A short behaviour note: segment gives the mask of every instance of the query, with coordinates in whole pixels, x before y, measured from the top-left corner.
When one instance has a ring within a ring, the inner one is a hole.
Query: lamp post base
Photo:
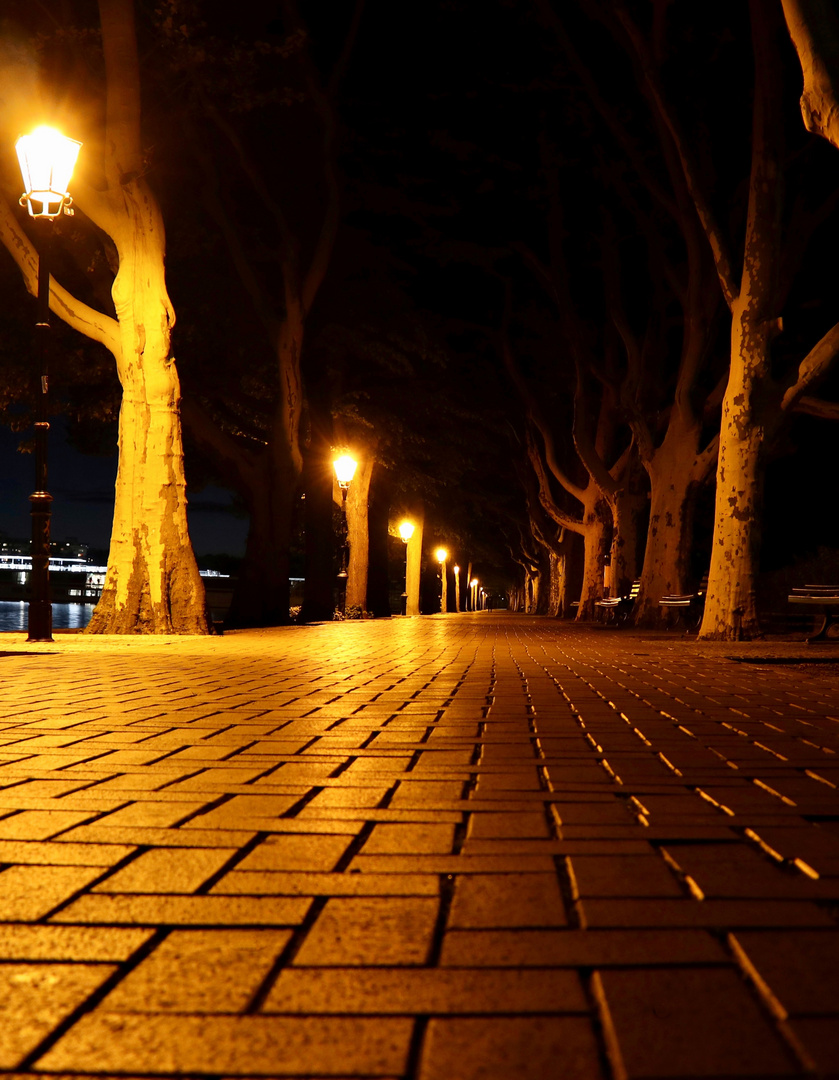
[[[52,615],[49,582],[50,525],[52,497],[46,491],[37,491],[30,496],[31,512],[31,548],[32,566],[30,572],[31,597],[28,607],[28,642],[52,642]]]

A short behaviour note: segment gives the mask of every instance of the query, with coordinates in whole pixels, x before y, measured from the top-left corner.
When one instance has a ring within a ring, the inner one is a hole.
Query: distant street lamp
[[[471,600],[471,609],[473,612],[477,610],[477,591],[479,582],[477,578],[473,578],[470,582]]]
[[[443,547],[438,547],[435,552],[435,556],[441,566],[441,575],[442,583],[440,612],[447,613],[447,581],[446,568],[448,556],[448,551]]]
[[[46,232],[40,239],[38,269],[35,357],[40,372],[35,428],[36,489],[30,497],[31,513],[31,562],[30,580],[31,594],[28,610],[28,641],[53,641],[49,575],[51,496],[48,492],[48,343],[50,294],[49,236]],[[81,145],[51,128],[42,125],[31,134],[19,138],[16,147],[24,188],[20,202],[36,222],[51,222],[63,213],[73,215],[72,199],[67,190]]]
[[[461,607],[461,603],[459,579],[460,567],[456,563],[453,568],[454,575],[455,593],[456,612],[460,614]]]
[[[405,587],[401,597],[402,603],[402,615],[406,615],[407,611],[407,602],[408,598],[407,589],[408,568],[407,564],[408,556],[408,544],[415,531],[415,525],[407,519],[401,522],[398,527],[399,534],[405,546],[406,552],[405,581]]]
[[[353,478],[357,467],[357,461],[344,451],[332,461],[337,481],[341,490],[342,498],[342,561],[341,568],[338,574],[338,578],[346,580],[348,576],[348,538],[347,511],[346,507],[349,485]]]

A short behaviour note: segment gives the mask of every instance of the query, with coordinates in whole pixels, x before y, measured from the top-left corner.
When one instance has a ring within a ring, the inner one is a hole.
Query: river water
[[[91,618],[95,605],[88,604],[53,603],[52,607],[53,629],[83,629]],[[11,601],[0,601],[0,632],[18,632],[27,630],[28,606],[25,602]]]

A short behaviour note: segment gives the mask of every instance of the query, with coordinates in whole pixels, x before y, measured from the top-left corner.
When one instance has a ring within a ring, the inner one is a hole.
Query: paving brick
[[[0,925],[0,954],[5,960],[102,961],[122,961],[127,959],[151,937],[153,931],[149,929],[132,928],[38,925],[4,923]]]
[[[554,873],[554,864],[550,855],[508,855],[504,856],[484,855],[367,855],[362,852],[352,860],[349,870],[367,873],[431,873],[450,874],[522,872],[541,873]]]
[[[514,815],[491,813],[472,814],[469,821],[468,836],[469,840],[550,838],[550,834],[544,812],[528,812]]]
[[[217,871],[236,853],[236,849],[222,848],[216,850],[159,848],[141,854],[126,866],[112,874],[94,888],[96,892],[120,893],[193,893],[212,875]]]
[[[201,809],[203,803],[191,800],[174,802],[154,801],[135,802],[128,806],[124,806],[106,815],[96,823],[101,826],[112,827],[147,827],[167,828],[173,826],[192,813]]]
[[[0,840],[44,840],[64,830],[80,824],[92,816],[88,813],[62,810],[26,810],[0,820]]]
[[[566,925],[567,919],[556,874],[480,874],[457,877],[448,924],[451,929],[519,927],[552,927]]]
[[[572,857],[569,861],[581,897],[675,897],[684,895],[683,890],[664,860],[655,855],[629,855],[621,857],[609,856],[581,855]]]
[[[454,826],[450,824],[383,824],[377,824],[364,844],[363,850],[365,855],[386,854],[451,854],[454,841]]]
[[[248,925],[253,926],[295,925],[302,922],[311,902],[304,898],[253,897],[229,896],[179,896],[143,895],[129,896],[98,894],[89,894],[81,897],[52,917],[56,923],[163,926],[171,925],[222,926]]]
[[[213,929],[209,930],[175,930],[108,995],[103,1007],[107,1012],[152,1013],[237,1013],[245,1009],[275,960],[290,939],[291,931]]]
[[[703,963],[730,963],[729,956],[715,936],[703,930],[671,930],[643,929],[627,931],[609,930],[518,930],[448,930],[444,936],[440,963],[445,966],[462,967],[488,966],[525,967],[564,967],[641,966]]]
[[[712,1076],[767,1078],[800,1074],[795,1061],[736,971],[718,969],[674,968],[642,971],[605,970],[601,974],[605,996],[628,1077],[659,1077],[664,1078]]]
[[[113,968],[106,965],[56,964],[0,964],[0,1068],[13,1069],[25,1055],[34,1050],[59,1022],[80,1005],[111,975]]]
[[[439,895],[439,876],[430,874],[365,874],[292,872],[242,871],[236,869],[227,873],[208,891],[212,894],[226,895],[321,896],[420,896]]]
[[[797,901],[759,900],[707,900],[700,902],[687,898],[679,900],[654,899],[586,899],[581,902],[587,925],[593,928],[618,927],[626,928],[639,927],[777,928],[782,929],[816,927],[833,928],[835,924],[826,911],[816,905]]]
[[[425,963],[430,949],[439,906],[437,899],[412,897],[362,898],[330,898],[296,955],[295,964],[303,966],[320,966],[365,965],[369,966],[416,965]]]
[[[794,1019],[790,1025],[793,1032],[803,1045],[804,1049],[814,1061],[818,1070],[817,1074],[833,1078],[837,1075],[837,1063],[839,1059],[839,1025],[834,1017],[804,1017]]]
[[[135,1016],[98,1011],[81,1019],[59,1042],[37,1061],[38,1068],[50,1071],[70,1071],[81,1062],[96,1061],[97,1069],[119,1075],[127,1071],[190,1074],[278,1076],[356,1076],[385,1077],[404,1074],[412,1030],[412,1021],[400,1018],[216,1016]]]
[[[583,1080],[598,1080],[604,1076],[597,1042],[590,1021],[581,1018],[565,1017],[513,1018],[433,1018],[429,1023],[421,1058],[419,1080],[449,1080],[453,1077],[467,1075],[473,1080],[508,1080],[512,1077],[525,1077],[529,1080],[554,1080],[558,1077],[574,1077]],[[464,1073],[465,1062],[469,1071]]]
[[[348,837],[341,836],[304,834],[298,835],[273,836],[261,844],[236,865],[238,870],[319,871],[331,871],[351,843]]]
[[[0,841],[0,862],[15,864],[97,866],[105,867],[111,866],[132,853],[136,849],[126,845],[86,844]]]
[[[816,931],[786,930],[784,931],[738,932],[735,937],[759,973],[785,1008],[792,1014],[810,1013],[839,1015],[839,940],[835,934]]]
[[[0,874],[0,921],[33,921],[39,919],[103,873],[99,867],[69,866],[26,866],[11,866]]]
[[[335,968],[307,969],[289,968],[281,973],[262,1007],[263,1012],[313,1014],[340,1014],[349,1011],[360,1014],[492,1014],[562,1012],[567,1013],[587,1013],[589,1007],[578,976],[569,971],[518,971],[483,969],[476,970]]]

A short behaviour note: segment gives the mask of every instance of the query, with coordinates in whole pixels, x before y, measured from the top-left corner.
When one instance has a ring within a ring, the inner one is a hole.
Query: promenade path
[[[509,614],[481,613],[237,632],[211,639],[58,637],[54,645],[27,645],[20,634],[0,637],[0,1073],[7,1076],[405,1078],[413,1080],[615,1080],[645,1078],[839,1076],[839,646],[790,642],[703,645],[679,635],[616,631]]]

